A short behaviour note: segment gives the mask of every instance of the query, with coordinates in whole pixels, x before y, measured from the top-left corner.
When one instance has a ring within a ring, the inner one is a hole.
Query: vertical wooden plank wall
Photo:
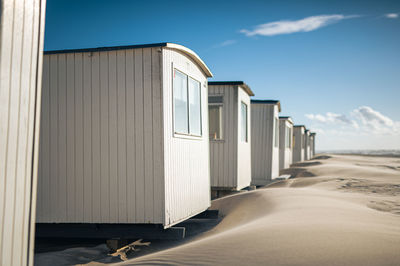
[[[223,140],[210,140],[210,164],[211,186],[214,187],[220,187],[235,188],[237,184],[237,174],[238,164],[237,160],[238,156],[237,150],[238,136],[238,104],[237,97],[238,94],[236,86],[224,85],[209,85],[209,90],[208,94],[211,96],[223,96],[222,118],[223,122]]]
[[[279,176],[279,110],[278,105],[274,105],[273,108],[273,134],[274,138],[272,148],[272,154],[271,173],[271,179],[273,179]],[[275,140],[275,138],[278,138],[278,146],[274,146]],[[278,132],[275,131],[275,129],[278,129]],[[278,123],[278,125],[275,124]]]
[[[251,129],[252,139],[251,148],[252,156],[251,154],[252,162],[252,183],[255,185],[263,185],[267,183],[271,180],[272,176],[274,141],[274,131],[275,105],[258,103],[251,103]]]
[[[45,1],[35,0],[1,0],[0,47],[0,265],[10,266],[15,265],[32,265],[34,229],[32,222],[35,218],[37,170],[37,155],[39,136],[39,122],[37,113],[40,109],[42,55],[44,26]]]
[[[304,147],[303,149],[304,141],[304,129],[303,127],[295,126],[293,128],[293,136],[294,142],[292,162],[294,163],[303,161],[304,159]]]
[[[288,123],[287,121],[283,119],[279,119],[279,168],[280,170],[286,168],[287,168],[286,157],[286,138]]]
[[[163,60],[163,92],[162,96],[163,102],[163,115],[164,163],[165,189],[165,225],[169,226],[186,219],[203,211],[210,206],[209,142],[208,127],[208,99],[207,80],[205,75],[197,65],[189,58],[180,52],[166,48],[162,48]],[[201,83],[202,138],[190,138],[176,137],[174,134],[173,121],[173,96],[172,91],[173,79],[172,81],[174,67],[186,74],[197,80]]]
[[[236,106],[237,112],[236,118],[237,116],[236,130],[238,133],[236,138],[237,144],[237,177],[234,181],[235,186],[238,190],[243,188],[249,186],[251,182],[251,140],[252,142],[251,133],[251,111],[250,96],[239,86],[237,89],[237,102]],[[245,103],[247,106],[248,136],[248,141],[246,142],[242,141],[241,136],[241,132],[240,128],[241,122],[241,102]]]
[[[42,137],[40,147],[39,196],[37,222],[48,223],[60,222],[69,223],[164,223],[163,160],[161,78],[161,54],[157,48],[136,49],[98,52],[45,54],[44,64],[42,126]]]
[[[279,122],[279,136],[280,134],[279,141],[279,170],[287,168],[289,168],[291,163],[292,163],[292,147],[287,147],[287,138],[286,134],[292,132],[292,134],[288,137],[292,139],[293,139],[293,126],[289,121],[284,119],[280,119]],[[290,129],[290,131],[286,130]]]

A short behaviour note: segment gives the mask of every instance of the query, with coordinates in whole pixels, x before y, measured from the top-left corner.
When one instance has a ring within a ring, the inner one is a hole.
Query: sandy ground
[[[219,210],[223,218],[220,223],[207,232],[198,235],[183,243],[165,244],[162,248],[146,255],[140,251],[134,255],[139,256],[120,265],[153,265],[157,264],[182,265],[400,265],[400,158],[345,155],[324,155],[307,162],[295,164],[289,169],[284,170],[282,174],[290,174],[295,177],[254,191],[241,193],[215,200],[211,208]],[[88,265],[99,265],[116,261],[107,256],[104,244],[89,248],[78,248],[50,253],[41,253],[36,255],[36,265],[57,265],[87,262],[90,258],[95,259]]]

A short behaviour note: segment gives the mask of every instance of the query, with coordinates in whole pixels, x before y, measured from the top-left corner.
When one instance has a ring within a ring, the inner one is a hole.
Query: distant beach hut
[[[302,125],[295,125],[293,128],[294,140],[293,154],[293,158],[292,163],[304,161],[305,140],[305,127]]]
[[[210,195],[207,78],[213,76],[205,63],[192,51],[184,46],[168,43],[56,51],[46,51],[44,58],[39,173],[37,223],[131,224],[159,224],[167,228],[207,209],[210,205]]]
[[[310,150],[311,152],[310,145],[310,131],[306,129],[305,131],[304,138],[304,144],[305,142],[304,149],[304,160],[309,160],[311,157]]]
[[[279,116],[279,170],[286,168],[289,168],[292,162],[293,138],[293,123],[290,117],[285,117],[281,116],[280,118]]]
[[[310,135],[310,158],[313,158],[315,155],[315,140],[316,134],[315,132],[311,132]]]
[[[209,120],[210,154],[211,186],[213,190],[217,191],[222,190],[239,190],[250,185],[251,177],[251,138],[250,115],[250,96],[254,96],[249,86],[242,81],[217,81],[208,83],[209,99],[208,97],[209,109]]]
[[[280,102],[276,100],[251,100],[251,114],[252,118],[251,122],[252,140],[252,184],[258,186],[268,184],[273,179],[279,176],[279,112],[281,111]]]

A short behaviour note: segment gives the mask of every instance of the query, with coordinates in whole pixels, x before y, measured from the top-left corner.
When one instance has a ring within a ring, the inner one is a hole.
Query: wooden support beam
[[[173,227],[165,229],[160,225],[136,224],[54,224],[38,223],[36,226],[36,238],[80,238],[103,239],[112,239],[116,238],[127,239],[163,240],[176,240],[185,238],[185,234],[186,230],[185,227]]]
[[[218,217],[219,211],[217,210],[207,210],[191,218],[192,219],[218,219]]]

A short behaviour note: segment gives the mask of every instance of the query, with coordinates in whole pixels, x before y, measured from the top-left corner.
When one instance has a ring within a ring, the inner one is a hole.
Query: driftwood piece
[[[114,257],[119,256],[121,260],[125,261],[128,260],[127,254],[131,251],[137,251],[141,250],[135,247],[138,246],[148,246],[152,243],[150,242],[142,242],[141,243],[142,239],[139,239],[132,243],[120,248],[116,250],[116,252],[109,254]]]

